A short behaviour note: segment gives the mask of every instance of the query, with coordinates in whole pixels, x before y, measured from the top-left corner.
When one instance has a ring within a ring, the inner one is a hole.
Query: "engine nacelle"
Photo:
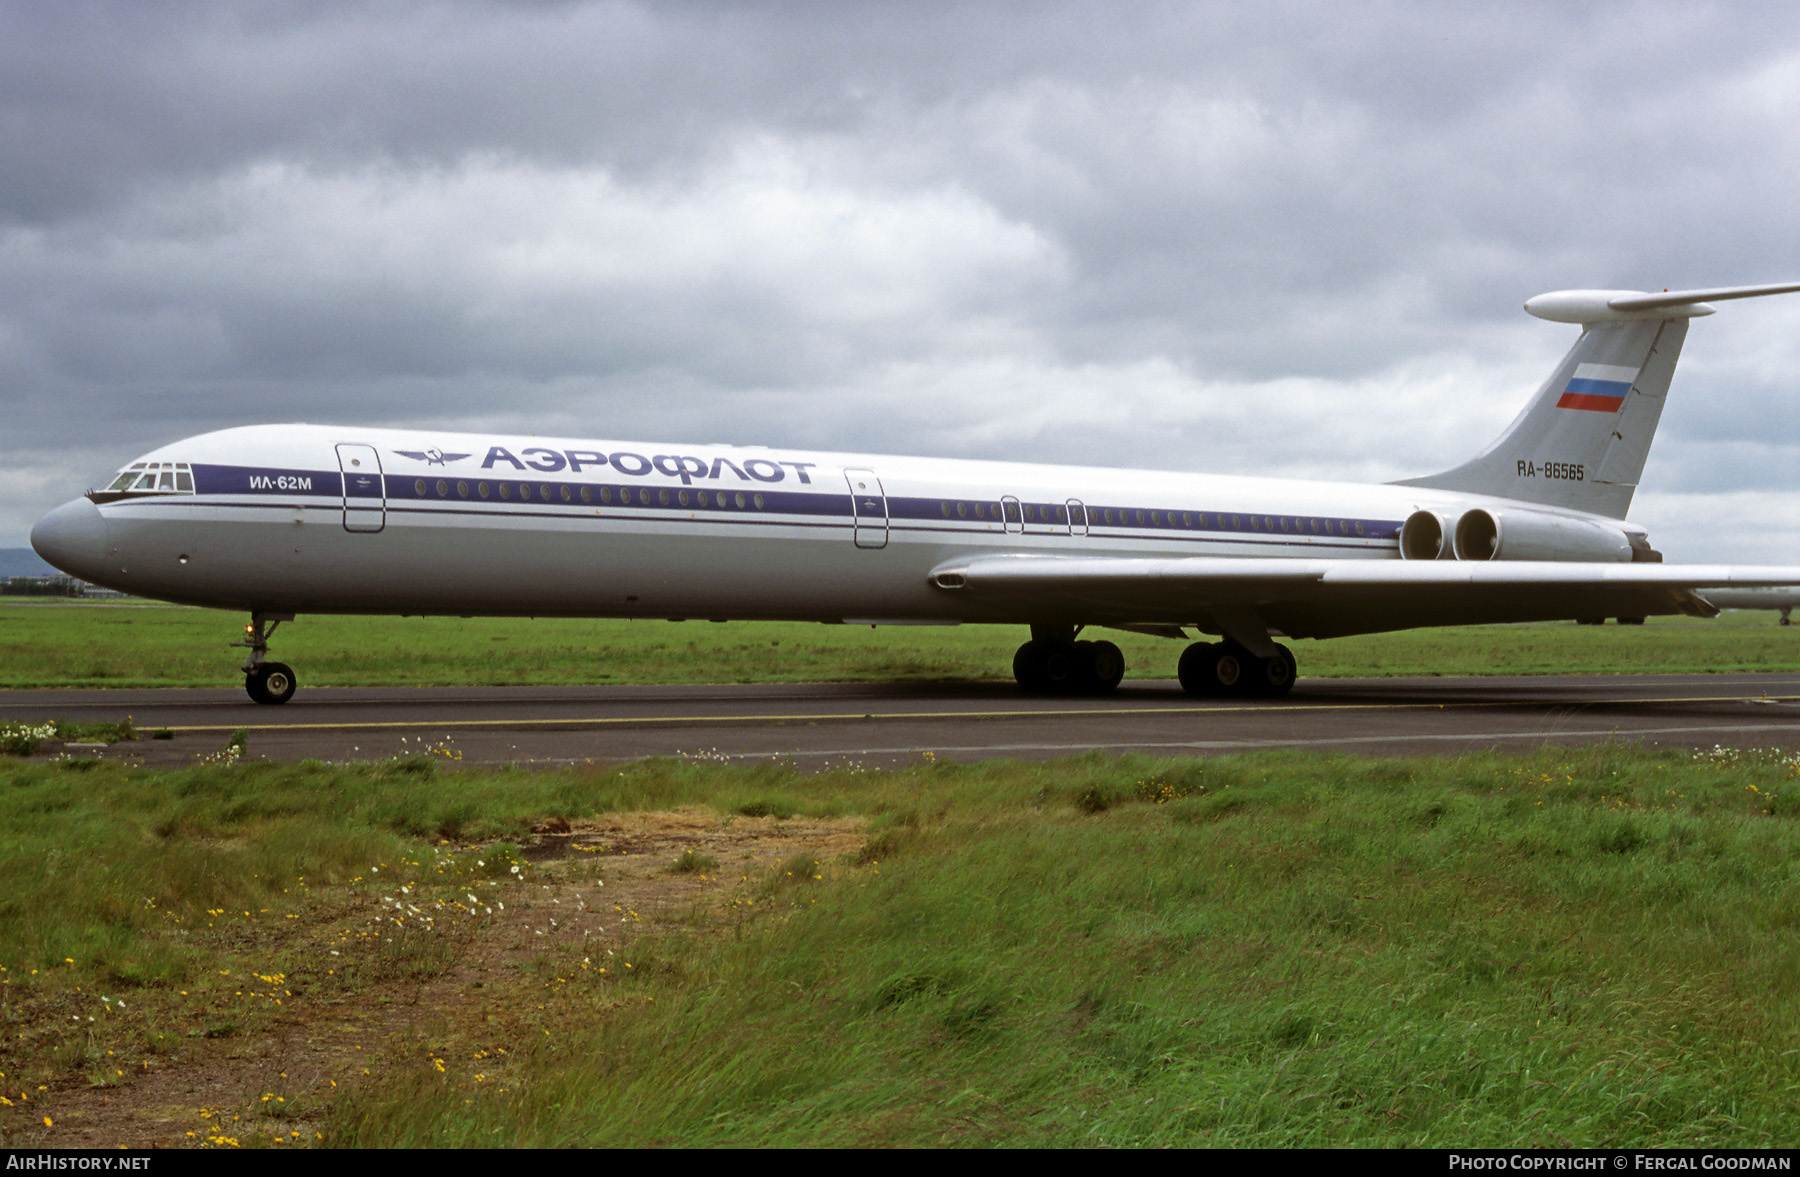
[[[1451,543],[1451,532],[1448,519],[1430,511],[1421,509],[1414,512],[1405,520],[1400,532],[1399,547],[1402,558],[1409,560],[1432,560],[1453,558],[1455,553]]]
[[[1456,558],[1472,560],[1524,560],[1632,563],[1634,556],[1632,538],[1623,530],[1600,521],[1525,510],[1494,510],[1475,508],[1464,513],[1457,522],[1452,538]]]

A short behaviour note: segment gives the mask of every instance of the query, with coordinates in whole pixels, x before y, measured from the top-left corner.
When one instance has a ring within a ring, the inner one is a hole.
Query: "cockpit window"
[[[150,495],[190,495],[194,493],[194,484],[190,464],[173,462],[137,462],[117,473],[114,479],[104,490],[89,492],[98,501],[111,501],[122,498]]]

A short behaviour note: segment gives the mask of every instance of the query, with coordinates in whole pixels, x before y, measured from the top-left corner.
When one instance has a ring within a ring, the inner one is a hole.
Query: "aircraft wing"
[[[1561,562],[1250,559],[1207,557],[1141,558],[1030,556],[990,556],[948,562],[931,572],[931,584],[963,594],[1008,616],[1033,618],[1078,617],[1100,624],[1136,628],[1190,625],[1235,636],[1247,628],[1265,627],[1295,637],[1329,637],[1429,626],[1682,614],[1709,617],[1719,612],[1695,590],[1800,585],[1800,567]]]

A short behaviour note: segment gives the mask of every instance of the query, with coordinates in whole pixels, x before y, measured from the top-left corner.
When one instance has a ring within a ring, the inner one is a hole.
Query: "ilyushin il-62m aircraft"
[[[32,546],[57,568],[100,585],[168,601],[246,611],[246,690],[257,703],[283,703],[295,693],[296,672],[267,656],[274,627],[304,613],[804,620],[861,625],[992,623],[1030,627],[1012,668],[1026,691],[1110,692],[1125,670],[1116,644],[1077,637],[1096,626],[1187,640],[1190,630],[1219,637],[1186,646],[1178,676],[1188,693],[1280,696],[1291,688],[1297,667],[1281,636],[1318,638],[1460,624],[1716,613],[1701,590],[1800,584],[1800,568],[1667,565],[1627,515],[1691,318],[1713,313],[1711,302],[1800,290],[1795,284],[1674,292],[1560,291],[1529,300],[1529,314],[1582,327],[1580,337],[1513,424],[1482,453],[1447,471],[1381,486],[741,447],[522,437],[292,424],[233,428],[166,444],[120,470],[109,483],[48,513],[32,530]]]

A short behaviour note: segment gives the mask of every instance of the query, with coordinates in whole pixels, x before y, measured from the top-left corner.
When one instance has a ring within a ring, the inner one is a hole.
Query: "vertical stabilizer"
[[[1507,430],[1476,457],[1450,470],[1397,484],[1488,495],[1623,518],[1628,510],[1657,428],[1690,318],[1714,313],[1707,302],[1800,290],[1800,283],[1653,294],[1629,291],[1562,291],[1536,297],[1524,308],[1537,317],[1583,325],[1581,337]]]

